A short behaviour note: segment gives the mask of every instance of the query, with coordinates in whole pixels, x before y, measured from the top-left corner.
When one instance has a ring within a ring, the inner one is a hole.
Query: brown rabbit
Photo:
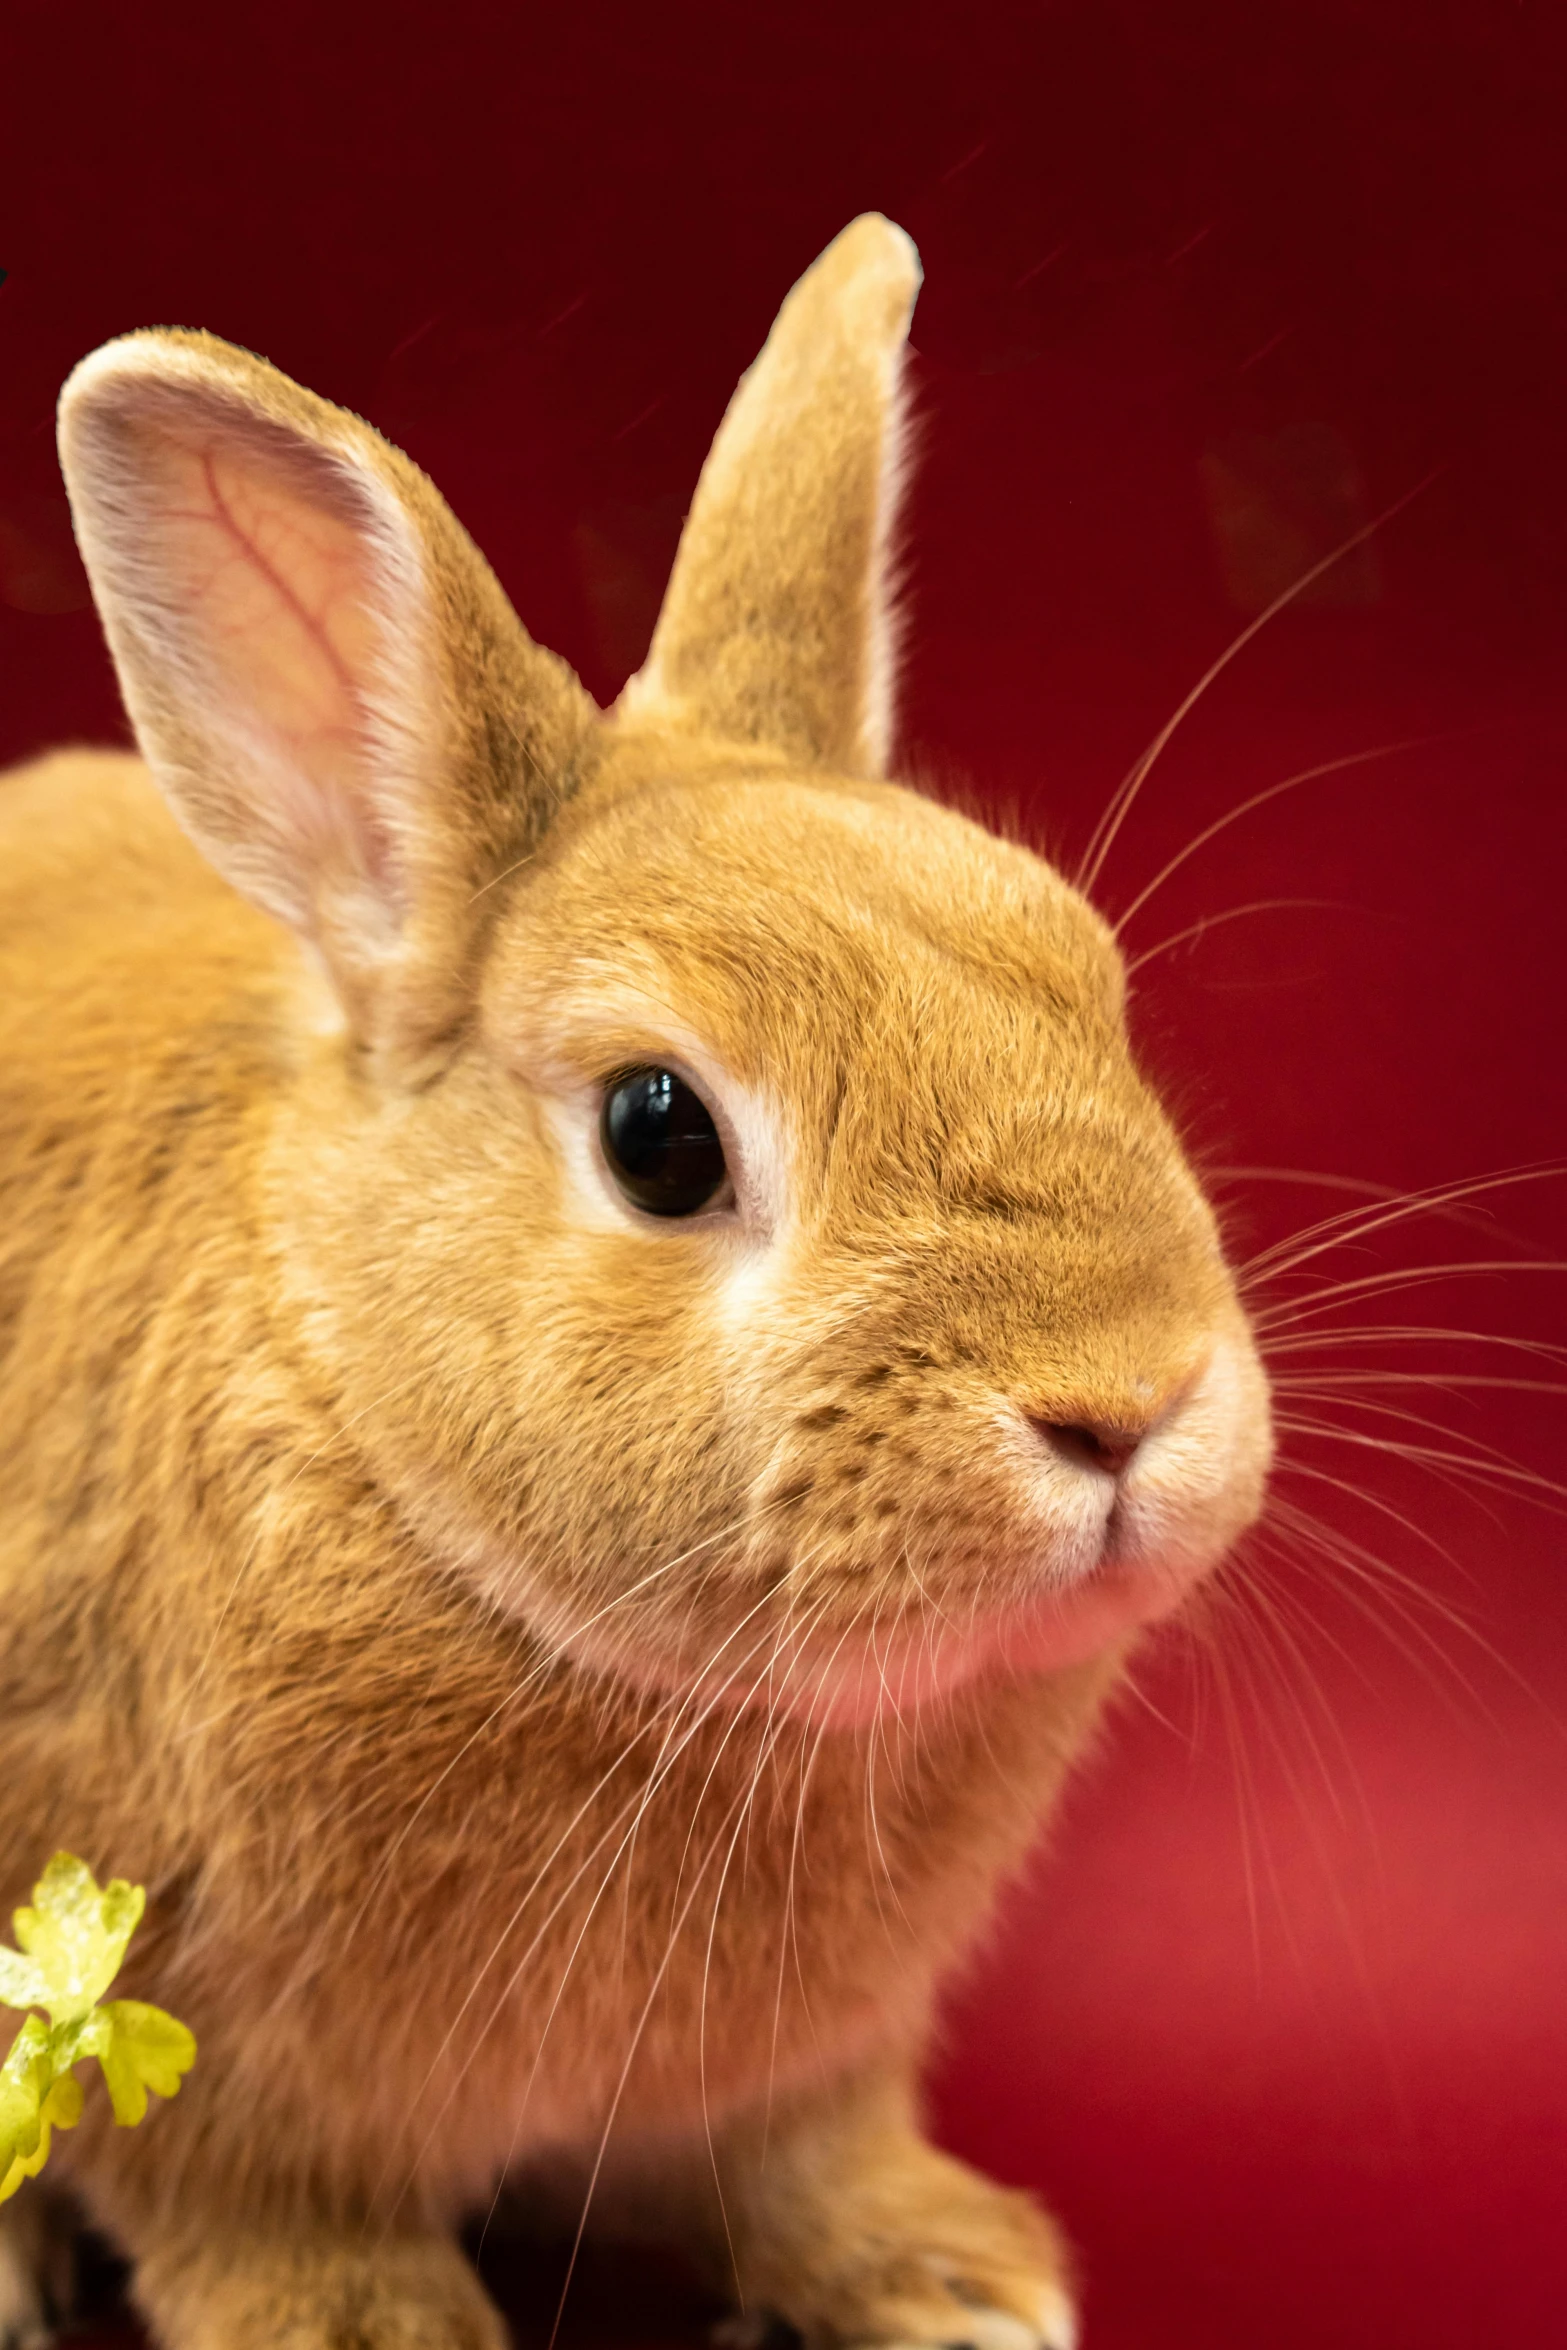
[[[135,2294],[166,2350],[456,2350],[505,2337],[453,2234],[502,2180],[690,2246],[752,2316],[776,2312],[815,2343],[1067,2348],[1075,2331],[1064,2253],[1048,2220],[923,2141],[915,2090],[936,1980],[970,1946],[1144,1623],[1172,1609],[1257,1511],[1271,1446],[1267,1392],[1208,1207],[1127,1050],[1121,965],[1105,924],[1044,862],[882,778],[891,726],[887,545],[898,479],[900,359],[919,268],[906,236],[876,215],[850,226],[793,291],[703,470],[648,662],[607,716],[522,627],[431,484],[365,425],[205,335],[156,331],[108,344],[65,386],[60,444],[79,537],[143,757],[63,753],[0,786],[0,1898],[15,1903],[58,1845],[150,1887],[128,1985],[191,2022],[201,2057],[177,2104],[123,2135],[94,2107],[53,2164],[133,2260]],[[0,2328],[28,2322],[14,2219]]]

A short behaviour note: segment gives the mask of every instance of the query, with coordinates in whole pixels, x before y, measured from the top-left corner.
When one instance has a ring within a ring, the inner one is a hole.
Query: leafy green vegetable
[[[84,1862],[57,1852],[34,1890],[33,1905],[15,1912],[16,1952],[0,1948],[0,2005],[45,2011],[48,2021],[29,2013],[0,2069],[0,2204],[47,2161],[53,2128],[72,2128],[81,2116],[84,2094],[72,2068],[84,2058],[96,2058],[105,2079],[117,2123],[133,2127],[145,2116],[149,2093],[173,2097],[196,2056],[195,2038],[184,2025],[158,2008],[130,2000],[103,2003],[146,1905],[144,1890],[119,1879],[101,1888]]]

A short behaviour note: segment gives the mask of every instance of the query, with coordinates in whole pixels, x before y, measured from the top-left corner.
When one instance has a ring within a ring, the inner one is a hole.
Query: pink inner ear
[[[376,805],[371,765],[371,714],[384,695],[385,616],[375,608],[374,549],[365,527],[293,485],[264,452],[222,436],[202,443],[165,441],[159,467],[165,493],[154,520],[162,584],[211,705],[199,714],[213,736],[239,737],[266,770],[268,829],[294,839],[307,865],[349,866],[382,891],[391,884],[394,852]]]

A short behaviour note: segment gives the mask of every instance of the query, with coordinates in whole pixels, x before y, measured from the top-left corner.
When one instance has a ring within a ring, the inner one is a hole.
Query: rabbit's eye
[[[712,1203],[727,1180],[724,1152],[712,1118],[695,1091],[671,1070],[642,1066],[611,1081],[600,1114],[600,1139],[604,1157],[620,1189],[643,1211],[662,1217],[689,1217]]]

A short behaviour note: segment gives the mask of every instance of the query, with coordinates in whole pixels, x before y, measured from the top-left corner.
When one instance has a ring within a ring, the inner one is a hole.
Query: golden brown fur
[[[155,335],[107,347],[66,388],[61,439],[81,539],[147,763],[66,753],[0,783],[0,1896],[15,1902],[56,1845],[151,1888],[133,1982],[197,2029],[197,2071],[145,2141],[84,2121],[60,2160],[136,2261],[137,2293],[168,2350],[493,2343],[497,2326],[449,2233],[510,2172],[684,2233],[750,2309],[775,2308],[824,2344],[972,2341],[989,2350],[1071,2339],[1060,2250],[1044,2219],[922,2144],[911,2100],[935,1979],[964,1952],[1088,1728],[1135,1624],[1171,1607],[1255,1511],[1268,1452],[1267,1402],[1209,1214],[1127,1053],[1116,952],[1096,916],[1039,861],[878,778],[887,734],[884,588],[900,346],[917,275],[901,234],[873,218],[850,228],[788,304],[708,463],[649,664],[608,720],[524,633],[431,486],[364,427],[209,338]],[[617,1200],[592,1140],[605,1080],[648,1059],[680,1067],[710,1098],[737,1179],[735,1208],[660,1226]]]

